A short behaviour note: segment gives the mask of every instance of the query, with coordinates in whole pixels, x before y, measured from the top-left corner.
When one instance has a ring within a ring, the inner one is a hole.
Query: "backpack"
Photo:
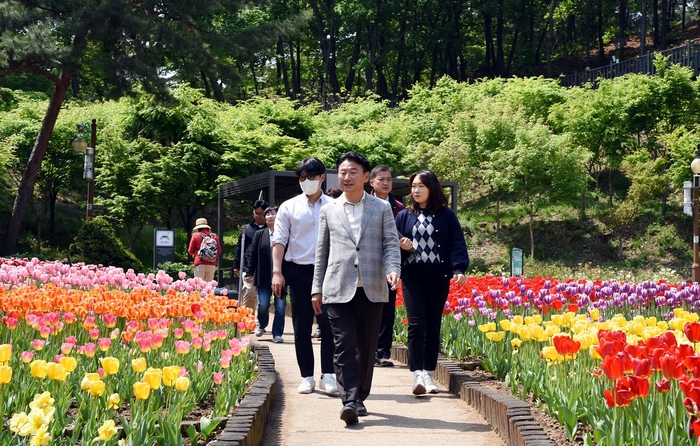
[[[213,234],[206,235],[202,233],[199,233],[202,238],[201,244],[197,254],[201,261],[209,263],[216,262],[218,253],[218,242]]]

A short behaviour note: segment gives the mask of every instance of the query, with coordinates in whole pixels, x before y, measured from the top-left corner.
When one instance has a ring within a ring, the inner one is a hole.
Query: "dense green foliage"
[[[117,238],[115,234],[114,229],[107,219],[102,217],[98,217],[85,222],[77,233],[74,241],[69,248],[69,252],[71,256],[71,261],[76,262],[84,262],[88,264],[111,266],[120,267],[125,270],[130,269],[137,271],[143,270],[143,265],[132,253],[127,250]]]
[[[576,265],[576,253],[597,250],[600,260],[622,260],[633,257],[639,266],[667,255],[688,256],[689,218],[680,215],[680,187],[692,176],[689,168],[698,140],[700,90],[690,71],[677,67],[665,68],[665,61],[659,59],[660,76],[631,75],[603,81],[596,87],[564,89],[555,82],[541,77],[485,80],[469,84],[442,77],[431,90],[417,85],[399,107],[373,96],[347,101],[328,111],[319,104],[302,105],[288,99],[256,99],[231,105],[207,99],[202,91],[181,85],[171,89],[173,100],[165,106],[146,93],[116,101],[85,103],[72,99],[58,118],[40,174],[29,219],[18,252],[31,252],[36,246],[65,248],[66,238],[56,235],[50,218],[52,201],[60,207],[84,202],[85,186],[80,176],[81,155],[70,151],[71,129],[91,117],[98,120],[95,203],[98,214],[109,219],[140,258],[148,259],[149,232],[154,225],[181,229],[176,250],[183,253],[188,233],[197,217],[208,214],[213,220],[218,185],[272,169],[292,169],[300,159],[314,154],[332,167],[338,155],[350,149],[366,153],[372,164],[389,163],[401,177],[423,168],[433,169],[441,179],[459,183],[459,205],[474,246],[487,240],[522,246],[531,257],[548,261],[563,257],[568,264]],[[0,196],[10,196],[37,131],[47,99],[16,91],[4,93],[6,110],[0,113],[0,172],[6,188]],[[507,252],[482,261],[476,252],[474,266],[477,271],[494,271],[507,263]],[[573,239],[564,237],[558,253],[552,252],[553,240],[560,238],[564,226],[581,233]],[[248,204],[241,204],[245,212],[226,222],[227,230],[246,221]],[[658,237],[663,248],[644,247],[649,237]],[[7,199],[0,209],[0,229],[9,212]],[[241,203],[231,202],[229,210],[235,211]]]

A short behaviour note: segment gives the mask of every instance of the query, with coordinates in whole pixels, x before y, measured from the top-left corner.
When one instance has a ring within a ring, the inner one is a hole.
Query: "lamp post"
[[[92,119],[90,127],[90,142],[89,147],[83,136],[76,137],[72,143],[72,146],[76,152],[85,153],[83,178],[88,181],[86,216],[86,221],[92,217],[93,212],[94,178],[94,168],[96,137],[96,119]],[[77,127],[79,133],[85,133],[86,130],[84,125],[78,124]]]
[[[692,199],[693,215],[693,254],[692,277],[693,284],[694,283],[700,282],[700,238],[699,215],[699,211],[700,171],[700,144],[698,144],[694,159],[691,164],[691,169],[693,172],[693,182],[692,187],[693,195]]]

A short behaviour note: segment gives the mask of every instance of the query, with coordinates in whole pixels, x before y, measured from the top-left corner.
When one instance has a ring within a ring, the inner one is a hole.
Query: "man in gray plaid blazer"
[[[343,405],[340,416],[348,425],[356,424],[359,416],[367,415],[367,410],[363,402],[370,392],[374,368],[374,355],[377,345],[383,306],[388,300],[387,280],[394,290],[398,285],[400,274],[400,251],[397,233],[391,208],[387,202],[365,193],[364,186],[369,180],[370,164],[364,156],[355,152],[348,152],[340,157],[337,163],[339,185],[344,192],[340,197],[321,208],[312,289],[312,304],[317,315],[321,313],[321,303],[325,304],[334,339],[334,368]]]

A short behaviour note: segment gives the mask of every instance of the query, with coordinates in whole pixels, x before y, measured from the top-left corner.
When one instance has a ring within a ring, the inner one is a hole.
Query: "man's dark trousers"
[[[314,376],[314,355],[311,336],[314,312],[311,301],[311,290],[314,265],[299,265],[292,262],[285,262],[284,275],[290,291],[290,299],[292,307],[292,319],[294,331],[294,339],[296,356],[300,371],[302,377]],[[323,313],[316,317],[321,331],[321,373],[333,373],[333,356],[334,346],[332,340],[332,332],[327,320],[325,307]]]
[[[365,294],[364,289],[360,287],[351,301],[346,303],[332,304],[326,304],[329,322],[333,332],[333,338],[335,343],[334,364],[339,393],[343,404],[360,400],[364,401],[370,393],[374,369],[374,355],[376,350],[382,312],[383,303],[370,302]]]
[[[381,321],[376,356],[377,359],[389,359],[391,355],[391,348],[393,344],[393,337],[396,308],[396,300],[397,290],[392,290],[389,285],[389,302],[384,304]]]

